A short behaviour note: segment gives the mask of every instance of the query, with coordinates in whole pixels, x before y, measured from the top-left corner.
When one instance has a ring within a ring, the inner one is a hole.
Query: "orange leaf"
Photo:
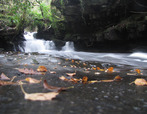
[[[82,83],[85,83],[83,84],[87,83],[88,79],[87,75],[86,77],[85,75],[82,79]]]
[[[139,69],[135,69],[135,71],[139,74],[141,74],[141,70]]]
[[[112,73],[113,71],[113,67],[109,67],[107,70],[108,73]]]
[[[39,66],[37,69],[38,72],[47,72],[47,68],[44,66]]]
[[[45,79],[43,84],[44,88],[45,88],[52,91],[58,92],[69,89],[69,88],[73,88],[73,86],[71,87],[59,87],[48,85],[47,81]]]
[[[96,68],[94,67],[91,68],[94,70],[96,70]]]
[[[72,60],[72,63],[74,63],[74,60]]]
[[[121,81],[122,80],[122,76],[121,78],[119,75],[115,77],[114,80],[115,81]]]
[[[100,67],[97,67],[97,70],[100,70]]]

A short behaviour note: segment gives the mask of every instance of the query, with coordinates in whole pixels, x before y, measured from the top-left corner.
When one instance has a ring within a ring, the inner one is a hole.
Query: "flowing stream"
[[[67,42],[66,41],[65,46],[62,47],[62,50],[58,51],[56,49],[55,43],[52,41],[48,41],[37,39],[36,40],[33,36],[34,33],[28,33],[24,35],[26,40],[24,43],[25,43],[25,48],[24,46],[25,52],[36,52],[43,53],[47,55],[50,55],[54,57],[58,57],[72,59],[78,59],[84,61],[96,61],[112,63],[118,64],[129,65],[136,67],[145,68],[147,68],[147,53],[138,52],[130,53],[102,53],[84,52],[79,52],[74,50],[74,43],[72,42]]]

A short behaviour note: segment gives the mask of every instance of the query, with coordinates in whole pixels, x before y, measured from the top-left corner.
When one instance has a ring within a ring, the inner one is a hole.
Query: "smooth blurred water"
[[[25,52],[36,52],[43,53],[47,55],[49,55],[55,57],[65,58],[72,59],[76,59],[84,61],[96,61],[112,63],[118,64],[129,65],[139,67],[147,68],[147,53],[136,52],[132,53],[100,53],[86,52],[82,52],[74,51],[74,43],[69,41],[65,43],[65,46],[63,46],[61,51],[57,51],[55,45],[53,41],[48,41],[36,39],[33,36],[34,33],[26,33],[28,34],[24,35],[26,39],[25,44],[25,48],[24,46]]]

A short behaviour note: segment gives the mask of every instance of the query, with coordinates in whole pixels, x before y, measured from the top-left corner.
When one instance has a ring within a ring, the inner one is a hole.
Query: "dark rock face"
[[[16,28],[7,27],[6,29],[2,28],[0,30],[0,48],[3,48],[3,50],[8,51],[20,51],[20,50],[19,46],[23,46],[24,37],[23,36],[23,32],[18,33],[16,29]]]
[[[64,31],[59,29],[59,34],[53,37],[59,40],[71,41],[74,41],[77,50],[82,49],[86,50],[89,49],[95,49],[102,50],[102,51],[106,49],[111,48],[115,50],[119,49],[128,50],[132,48],[132,47],[133,46],[129,44],[134,44],[134,42],[141,42],[146,39],[147,33],[146,34],[147,26],[147,15],[146,17],[147,5],[146,0],[63,0],[64,2],[64,7],[62,6],[61,5],[59,1],[54,1],[53,0],[52,5],[56,6],[62,13],[65,18],[65,21],[63,22],[65,27]],[[54,32],[44,31],[43,35],[44,34],[48,35]],[[54,39],[50,37],[48,37],[48,38],[44,36],[45,39]]]

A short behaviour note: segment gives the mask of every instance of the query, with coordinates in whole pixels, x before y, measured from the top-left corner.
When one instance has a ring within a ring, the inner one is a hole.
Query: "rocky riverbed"
[[[28,77],[38,79],[43,78],[42,80],[46,79],[49,85],[61,87],[67,87],[74,86],[74,88],[69,89],[60,93],[57,97],[50,101],[34,101],[26,100],[22,91],[21,90],[19,85],[0,85],[0,114],[12,113],[31,114],[37,113],[41,113],[48,114],[48,113],[55,114],[67,114],[71,113],[82,114],[80,113],[89,114],[96,113],[100,114],[109,113],[130,113],[128,114],[135,113],[142,114],[146,112],[147,102],[147,86],[137,86],[134,84],[129,85],[137,78],[142,78],[147,79],[146,76],[147,72],[146,68],[140,68],[141,73],[139,75],[135,70],[137,67],[129,65],[125,65],[99,61],[84,61],[76,59],[72,59],[61,57],[53,57],[52,55],[48,55],[35,53],[29,54],[19,53],[15,54],[11,53],[0,54],[0,73],[3,73],[10,78],[16,76],[13,82],[24,79]],[[72,82],[59,79],[59,77],[63,76],[69,79],[69,76],[65,73],[74,73],[76,74],[72,77],[77,79],[81,79],[85,76],[88,77],[88,81],[98,80],[96,81],[105,80],[111,80],[118,75],[123,79],[119,81],[105,82],[88,83],[76,82]],[[24,90],[28,93],[44,93],[51,92],[43,87],[43,82],[36,84],[27,84],[29,83],[23,85]],[[39,66],[45,66],[48,71],[43,75],[34,75],[36,74],[30,75],[24,74],[18,71],[18,69],[23,68],[32,68],[35,72]],[[110,67],[114,67],[112,72],[107,72]]]

